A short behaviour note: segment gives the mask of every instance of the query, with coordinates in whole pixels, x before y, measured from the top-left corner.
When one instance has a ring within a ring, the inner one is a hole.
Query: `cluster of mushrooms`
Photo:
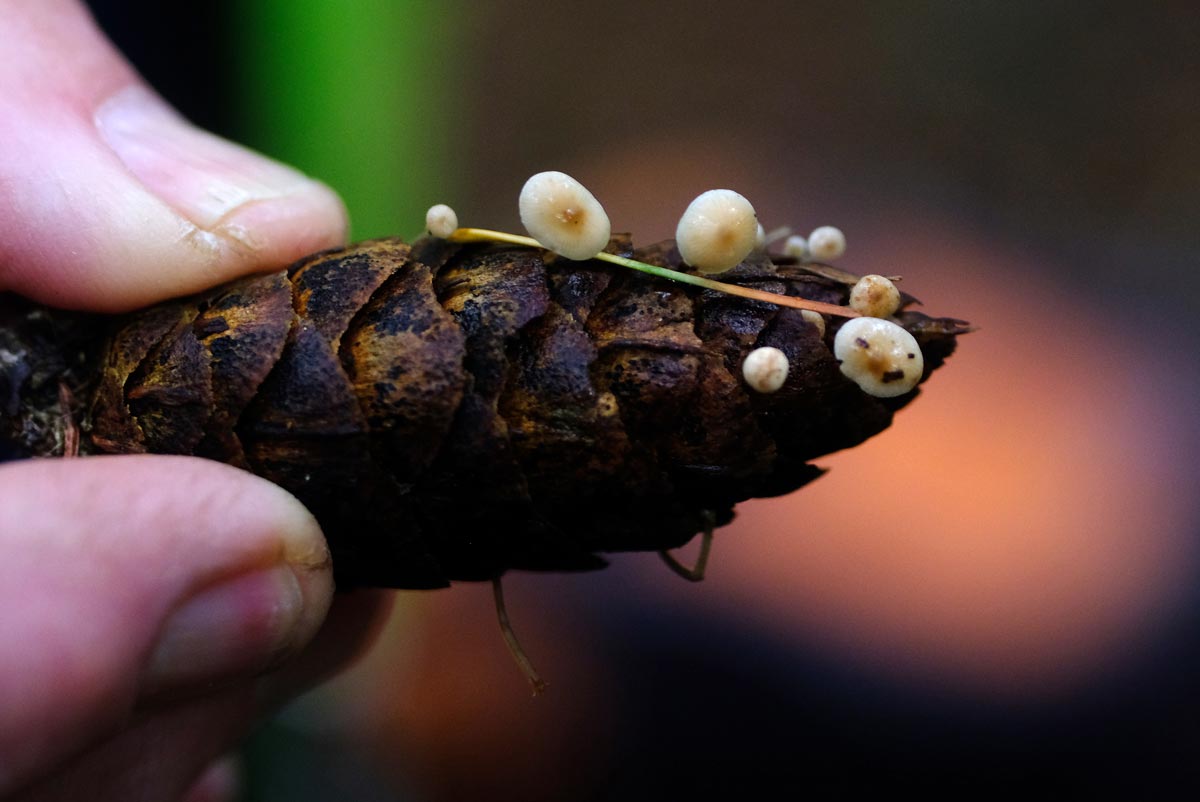
[[[429,208],[425,224],[430,235],[458,242],[496,241],[544,248],[570,260],[600,259],[676,281],[801,309],[805,318],[824,334],[826,313],[848,318],[834,337],[833,349],[842,373],[872,397],[895,397],[913,390],[923,374],[923,357],[914,336],[889,319],[900,308],[901,295],[891,280],[878,274],[861,277],[851,291],[847,308],[755,290],[710,279],[733,268],[756,249],[764,248],[769,241],[748,199],[729,189],[708,190],[695,198],[683,213],[676,230],[676,243],[682,258],[697,274],[661,268],[603,252],[611,239],[611,222],[599,201],[578,181],[562,172],[548,171],[529,177],[519,196],[520,219],[531,237],[459,226],[455,211],[442,203]],[[752,350],[743,361],[743,378],[756,392],[771,393],[784,386],[789,367],[785,353],[771,346]],[[787,236],[783,253],[800,261],[837,259],[845,251],[846,241],[840,229],[824,225],[805,237]]]

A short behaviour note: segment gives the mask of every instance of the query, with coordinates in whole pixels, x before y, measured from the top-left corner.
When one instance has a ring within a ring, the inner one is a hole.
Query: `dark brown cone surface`
[[[509,569],[582,570],[604,566],[599,552],[677,548],[702,528],[706,511],[724,524],[742,499],[788,493],[821,475],[807,460],[860,442],[890,425],[892,414],[917,394],[878,400],[843,377],[829,347],[840,321],[831,319],[825,337],[797,311],[649,278],[600,262],[574,262],[529,249],[378,240],[307,257],[284,273],[249,278],[189,299],[163,304],[131,317],[110,339],[91,398],[87,450],[194,454],[237,464],[281,484],[314,511],[328,535],[340,583],[420,588],[495,577]],[[758,255],[721,278],[770,291],[844,305],[852,278],[822,266],[803,266]],[[904,311],[897,318],[921,342],[928,374],[948,357],[965,324]],[[770,396],[752,392],[741,379],[740,364],[749,351],[765,344],[782,349],[791,367],[785,387]],[[668,242],[633,254],[641,260],[679,269],[678,252]],[[30,425],[17,414],[0,434],[16,441]],[[25,374],[12,369],[0,375],[20,395]],[[629,254],[628,238],[617,237],[609,250]],[[33,452],[51,448],[25,436]]]

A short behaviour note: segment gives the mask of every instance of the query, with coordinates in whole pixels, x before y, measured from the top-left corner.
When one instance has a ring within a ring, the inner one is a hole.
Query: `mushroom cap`
[[[445,204],[437,204],[429,208],[426,215],[426,229],[432,236],[444,239],[450,236],[459,226],[456,212],[449,206]]]
[[[831,226],[821,226],[812,231],[808,239],[809,252],[814,259],[825,260],[835,259],[843,255],[846,249],[846,239],[844,233],[838,228]]]
[[[522,188],[519,198],[519,212],[522,223],[531,236],[544,247],[569,259],[581,261],[591,259],[608,245],[611,234],[610,221],[602,206],[590,191],[569,175],[556,171],[546,171],[531,176]]]
[[[892,397],[902,395],[912,390],[921,379],[924,368],[923,356],[915,337],[898,325],[889,321],[871,317],[853,318],[843,324],[834,338],[834,355],[839,360],[841,372],[856,383],[867,394],[877,397]]]
[[[715,189],[704,192],[694,199],[686,209],[677,226],[676,237],[677,246],[684,261],[702,273],[720,273],[735,267],[754,249],[759,228],[754,209],[748,200],[737,192],[726,189]]]
[[[777,348],[767,346],[753,349],[743,361],[742,370],[745,381],[754,390],[761,393],[771,393],[780,389],[785,382],[789,371],[788,359],[784,352]]]
[[[852,309],[866,316],[880,318],[890,317],[900,308],[901,296],[899,291],[891,280],[883,276],[871,274],[859,279],[850,292],[849,305]]]
[[[804,237],[797,235],[790,235],[785,241],[783,251],[784,255],[802,261],[806,260],[810,254],[807,241]]]
[[[806,309],[801,311],[801,315],[804,320],[817,328],[820,338],[824,338],[826,331],[826,323],[824,317],[820,314],[811,310]]]

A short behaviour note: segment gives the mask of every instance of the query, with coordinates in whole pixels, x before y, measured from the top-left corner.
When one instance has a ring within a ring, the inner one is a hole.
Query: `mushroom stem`
[[[458,228],[447,237],[449,241],[462,243],[483,242],[502,242],[536,248],[544,247],[532,237],[485,229],[467,227],[469,228]]]
[[[594,258],[666,279],[745,298],[797,309],[803,309],[848,318],[860,317],[859,313],[847,307],[764,291],[738,285],[722,282],[696,275],[653,265],[601,251]],[[446,239],[461,243],[484,242],[500,242],[536,248],[543,248],[538,241],[530,237],[477,228],[458,228]]]
[[[702,515],[704,522],[704,531],[700,534],[702,538],[698,555],[694,565],[690,568],[684,565],[667,550],[660,550],[659,555],[671,570],[686,580],[693,582],[699,582],[704,579],[713,541],[713,533],[715,525],[715,514],[709,510],[703,510]]]
[[[499,623],[503,637],[512,657],[532,687],[533,695],[536,696],[544,692],[548,684],[540,676],[519,643],[508,616],[500,578],[492,579],[495,605]]]

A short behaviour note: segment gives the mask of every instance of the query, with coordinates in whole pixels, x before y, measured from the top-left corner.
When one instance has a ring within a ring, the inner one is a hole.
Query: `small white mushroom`
[[[801,311],[801,315],[804,320],[817,328],[820,338],[824,338],[826,331],[826,325],[824,317],[820,314],[814,311],[805,309]]]
[[[684,261],[702,273],[711,274],[724,272],[738,265],[754,248],[759,228],[754,209],[748,200],[737,192],[725,189],[717,189],[704,192],[692,201],[678,223],[676,234],[677,245]]]
[[[528,178],[519,196],[519,212],[522,223],[531,236],[544,247],[569,259],[581,261],[593,258],[607,246],[611,235],[610,221],[601,204],[585,187],[572,177],[557,171],[545,171]]]
[[[900,308],[901,296],[894,283],[886,277],[872,274],[864,276],[853,286],[849,298],[849,307],[865,316],[880,318],[890,317]]]
[[[756,228],[754,248],[756,250],[760,250],[764,249],[767,243],[767,235],[761,223],[758,223]]]
[[[808,240],[808,248],[812,258],[824,261],[830,261],[843,255],[846,249],[846,241],[845,236],[841,230],[832,226],[821,226],[810,233]]]
[[[426,229],[432,236],[444,239],[449,237],[458,227],[458,219],[455,211],[449,206],[445,204],[438,204],[429,208],[426,215]]]
[[[853,318],[842,325],[834,340],[834,355],[839,360],[841,372],[856,383],[867,394],[878,397],[895,397],[911,391],[920,380],[924,369],[923,356],[915,339],[909,332],[892,322],[872,317]]]
[[[798,235],[791,235],[785,241],[783,251],[784,255],[795,259],[802,262],[809,258],[809,249],[807,240],[803,237]]]
[[[748,354],[743,363],[743,375],[746,382],[753,390],[762,393],[772,393],[780,389],[786,381],[789,369],[789,365],[786,355],[779,349],[770,346],[756,348]]]

